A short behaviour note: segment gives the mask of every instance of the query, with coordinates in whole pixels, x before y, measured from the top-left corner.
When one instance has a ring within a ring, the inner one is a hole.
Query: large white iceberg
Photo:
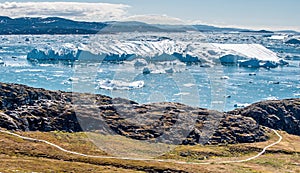
[[[246,67],[275,67],[281,64],[280,59],[274,52],[259,44],[228,44],[208,43],[189,41],[181,41],[181,39],[175,40],[170,39],[148,40],[135,40],[126,39],[122,40],[104,40],[96,41],[92,44],[84,45],[80,44],[76,46],[70,44],[64,45],[59,48],[51,48],[35,49],[28,53],[27,58],[29,59],[46,60],[66,60],[89,59],[104,61],[131,61],[137,59],[143,59],[149,62],[173,61],[177,60],[188,63],[213,64],[220,62],[224,64],[228,63],[239,64]]]
[[[276,53],[259,44],[213,44],[217,47],[228,53],[220,58],[220,62],[222,63],[226,63],[239,64],[240,66],[247,67],[251,67],[258,68],[256,67],[274,68],[278,66],[279,65],[286,65],[287,63],[278,57]]]

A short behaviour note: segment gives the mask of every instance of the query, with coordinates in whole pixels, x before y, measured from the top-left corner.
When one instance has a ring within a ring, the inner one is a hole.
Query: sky
[[[52,0],[41,1],[35,0],[22,0],[11,2],[0,0],[0,15],[15,17],[39,17],[55,16],[68,18],[76,20],[97,21],[140,21],[149,23],[168,24],[206,24],[218,26],[237,27],[256,29],[285,30],[290,29],[300,31],[300,15],[299,10],[300,4],[299,0],[211,0],[85,0],[87,1],[73,0],[58,1]]]

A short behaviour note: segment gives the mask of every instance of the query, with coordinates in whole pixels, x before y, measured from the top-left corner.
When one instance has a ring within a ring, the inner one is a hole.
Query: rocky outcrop
[[[192,107],[178,103],[171,103],[167,102],[163,103],[139,104],[130,100],[118,98],[112,98],[101,95],[78,93],[73,93],[58,91],[49,91],[44,89],[34,88],[16,84],[8,84],[0,83],[0,127],[6,128],[11,130],[34,131],[50,131],[57,130],[70,132],[87,131],[93,131],[105,134],[117,134],[140,140],[145,140],[177,144],[200,144],[237,143],[263,141],[267,139],[267,130],[251,118],[238,115],[233,115],[200,108]]]
[[[245,108],[239,109],[229,112],[229,113],[253,118],[255,120],[261,125],[266,126],[271,128],[285,131],[291,134],[298,135],[300,135],[300,101],[299,97],[294,99],[276,100],[264,101],[253,104]]]

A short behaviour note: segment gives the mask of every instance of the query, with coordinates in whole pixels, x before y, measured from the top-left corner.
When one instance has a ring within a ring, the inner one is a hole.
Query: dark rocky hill
[[[200,108],[192,107],[177,103],[171,103],[167,102],[163,103],[139,104],[130,100],[118,98],[112,98],[102,95],[98,95],[79,93],[73,93],[58,91],[50,91],[43,89],[29,87],[24,85],[0,83],[0,127],[6,128],[10,130],[35,131],[52,131],[57,130],[70,132],[87,131],[94,131],[105,134],[120,134],[134,139],[159,141],[169,143],[195,144],[200,143],[204,144],[209,143],[213,144],[226,143],[239,143],[263,141],[268,139],[268,131],[264,126],[284,130],[290,133],[299,135],[300,99],[295,99],[276,101],[269,101],[257,103],[243,109],[239,109],[228,113],[224,113]]]
[[[74,21],[66,19],[56,17],[42,18],[27,18],[29,17],[11,19],[13,18],[0,16],[0,35],[13,34],[95,34],[105,27],[107,26],[107,24],[98,22],[84,22]]]
[[[300,135],[300,99],[294,98],[296,99],[275,100],[258,102],[247,107],[242,109],[238,109],[228,113],[239,115],[250,117],[257,121],[260,125],[266,126],[271,128],[285,131],[291,134],[298,135]]]
[[[31,34],[35,35],[42,34],[90,34],[105,33],[128,32],[179,32],[175,29],[162,29],[158,27],[144,23],[140,22],[91,22],[75,21],[67,19],[56,17],[41,18],[39,17],[31,17],[15,18],[15,19],[3,16],[0,16],[0,35],[19,34]]]

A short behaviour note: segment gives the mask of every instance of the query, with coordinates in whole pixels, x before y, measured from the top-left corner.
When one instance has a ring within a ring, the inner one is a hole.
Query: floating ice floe
[[[196,85],[193,83],[185,83],[187,84],[183,84],[183,86],[188,87],[192,87]]]
[[[68,81],[72,82],[73,81],[79,81],[79,78],[74,77],[70,77],[69,79],[68,77]]]
[[[142,71],[143,74],[151,74],[149,73],[154,74],[167,74],[165,73],[170,74],[178,72],[182,72],[179,70],[177,70],[171,67],[169,68],[160,68],[162,69],[157,68],[145,67]]]
[[[142,72],[144,74],[150,74],[151,72],[151,70],[147,67],[145,67]]]
[[[174,94],[174,96],[183,96],[190,95],[190,93],[186,92],[182,92]]]
[[[294,54],[286,54],[284,59],[289,60],[293,60],[300,61],[300,55]]]
[[[34,72],[39,73],[47,71],[43,69],[18,69],[14,71],[16,72],[14,73],[28,72]]]
[[[96,89],[100,89],[113,90],[127,90],[136,89],[144,87],[144,81],[140,81],[128,82],[117,80],[112,80],[106,79],[108,80],[101,80],[99,81],[97,86]]]
[[[280,84],[280,82],[278,81],[269,81],[268,84]]]
[[[227,76],[223,76],[219,78],[221,79],[226,80],[231,78]]]

